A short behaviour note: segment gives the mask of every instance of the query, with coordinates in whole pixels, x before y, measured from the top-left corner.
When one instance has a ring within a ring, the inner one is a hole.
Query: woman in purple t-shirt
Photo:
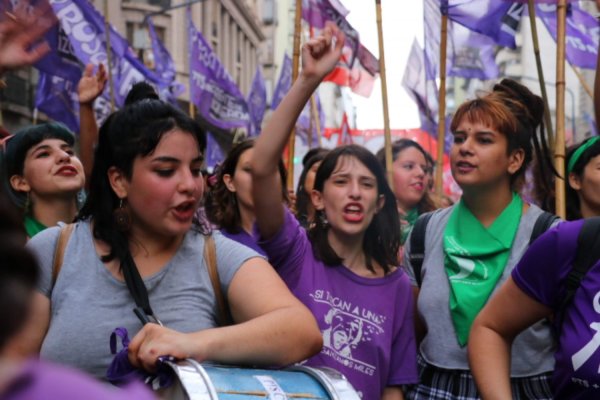
[[[242,244],[264,255],[264,251],[257,245],[257,239],[251,231],[255,220],[254,207],[252,197],[252,182],[250,161],[254,151],[254,139],[246,139],[234,145],[223,162],[218,168],[216,182],[207,195],[205,206],[206,214],[210,222],[217,226],[225,236]],[[281,159],[278,166],[283,188],[286,180],[286,169]],[[284,201],[288,200],[287,191],[283,189],[282,194]]]
[[[413,302],[408,276],[398,267],[397,255],[400,242],[400,229],[395,197],[386,181],[384,171],[374,155],[363,147],[352,145],[338,147],[325,156],[317,171],[311,197],[316,213],[315,224],[307,232],[282,204],[280,190],[281,183],[277,176],[277,163],[300,112],[323,78],[334,68],[340,57],[345,37],[334,25],[328,25],[319,37],[308,42],[302,49],[303,70],[257,139],[252,162],[254,203],[257,223],[261,238],[260,244],[267,253],[272,264],[291,290],[311,311],[317,320],[323,336],[323,350],[306,361],[307,365],[331,367],[343,373],[364,399],[404,399],[401,385],[417,382],[416,353],[413,325]]]

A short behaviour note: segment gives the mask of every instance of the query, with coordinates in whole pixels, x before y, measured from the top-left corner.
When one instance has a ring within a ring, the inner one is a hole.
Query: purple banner
[[[154,69],[161,81],[160,88],[159,90],[164,98],[172,103],[176,103],[176,98],[185,91],[184,85],[176,81],[176,71],[174,62],[170,54],[164,45],[159,39],[157,35],[151,18],[148,18],[147,21],[149,33],[154,59]]]
[[[448,70],[448,76],[456,76],[466,78],[473,78],[483,80],[494,79],[498,77],[500,73],[495,60],[495,42],[491,38],[472,31],[459,24],[449,21],[448,50],[449,59],[447,60]]]
[[[79,105],[76,88],[77,82],[73,82],[65,79],[59,76],[52,76],[40,71],[40,77],[37,88],[36,93],[35,107],[53,119],[63,123],[75,133],[79,133]]]
[[[292,61],[288,55],[284,53],[284,56],[278,81],[275,88],[271,102],[271,109],[275,110],[285,95],[291,87],[292,81]]]
[[[250,136],[256,136],[260,133],[263,119],[266,108],[266,90],[265,81],[258,66],[253,80],[252,85],[247,101],[252,124],[251,127]]]
[[[305,106],[296,123],[296,135],[304,141],[309,148],[318,146],[318,134],[314,113],[311,106],[311,101],[309,100]],[[325,128],[325,115],[323,111],[319,95],[317,90],[314,95],[316,104],[316,112],[318,116],[321,134]],[[309,143],[309,136],[311,136],[311,143]]]
[[[224,155],[217,141],[213,136],[213,133],[210,132],[206,132],[206,136],[207,144],[205,154],[204,154],[206,162],[207,167],[213,169],[224,160]]]
[[[219,128],[227,130],[242,127],[249,128],[250,120],[247,104],[240,90],[232,78],[219,61],[217,56],[202,35],[194,26],[188,11],[189,50],[190,64],[190,89],[192,101],[197,107],[199,114],[209,123]]]
[[[597,60],[598,42],[600,39],[600,33],[598,27],[598,21],[595,17],[584,11],[579,7],[577,3],[572,3],[568,5],[566,33],[565,44],[566,42],[566,55],[567,59],[573,66],[590,69],[595,69]],[[536,6],[536,15],[541,19],[555,41],[557,37],[556,10],[556,5],[540,4]]]
[[[435,0],[442,9],[447,8],[448,18],[466,27],[471,30],[490,37],[499,45],[512,48],[516,47],[515,41],[514,37],[518,29],[522,14],[525,8],[525,4],[514,3],[510,1],[492,0]]]

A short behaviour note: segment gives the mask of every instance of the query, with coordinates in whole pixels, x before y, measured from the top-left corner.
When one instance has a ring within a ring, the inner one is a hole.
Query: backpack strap
[[[64,225],[60,230],[55,250],[52,267],[52,273],[51,288],[53,288],[55,284],[63,264],[64,256],[65,249],[69,239],[75,226],[74,222],[69,224]]]
[[[530,237],[529,244],[530,245],[540,236],[548,230],[552,226],[554,222],[560,219],[559,217],[547,211],[543,211],[537,218],[535,223]]]
[[[409,259],[414,272],[415,278],[419,287],[422,285],[422,279],[421,272],[425,254],[425,237],[427,225],[434,212],[432,211],[427,213],[420,215],[412,228],[410,236],[410,252]]]
[[[566,309],[570,304],[582,280],[590,269],[600,258],[600,217],[594,217],[585,219],[577,240],[577,253],[572,268],[567,276],[566,285],[566,293],[555,315],[559,317],[560,327]]]
[[[221,288],[220,279],[217,266],[216,255],[216,247],[213,235],[204,235],[205,242],[204,247],[204,256],[208,272],[216,299],[218,310],[219,325],[227,325],[231,320],[228,310],[227,303]]]

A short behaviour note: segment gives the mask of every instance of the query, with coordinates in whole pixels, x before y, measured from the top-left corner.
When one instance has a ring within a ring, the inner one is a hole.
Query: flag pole
[[[569,62],[569,64],[574,72],[584,90],[590,97],[593,101],[594,95],[593,97],[593,92],[589,85],[587,83],[579,70]]]
[[[107,65],[108,79],[109,88],[110,96],[110,100],[111,112],[114,112],[115,108],[115,98],[113,78],[112,73],[111,52],[110,29],[110,25],[108,19],[108,0],[104,0],[104,16],[105,24],[106,46]]]
[[[443,162],[445,139],[445,112],[446,104],[445,100],[446,96],[446,65],[447,43],[448,17],[447,12],[443,12],[441,16],[440,56],[440,82],[439,95],[438,126],[437,152],[435,182],[435,192],[440,199],[443,194]]]
[[[384,45],[382,22],[381,0],[375,0],[376,6],[376,18],[379,43],[379,61],[383,109],[384,127],[385,151],[385,158],[388,183],[393,191],[392,149],[391,146],[391,135],[389,119],[389,112],[387,88],[387,84],[385,64]]]
[[[558,0],[557,9],[557,44],[556,97],[556,142],[554,148],[554,153],[555,168],[559,176],[555,180],[555,187],[556,205],[555,214],[564,220],[566,216],[566,207],[565,178],[565,116],[564,112],[565,96],[565,47],[566,25],[566,0]]]
[[[554,148],[554,135],[549,105],[541,59],[540,49],[536,23],[536,18],[534,0],[528,0],[528,7],[531,30],[538,76],[541,93],[544,103],[544,123],[546,127],[548,135],[548,141],[551,147]]]
[[[310,99],[311,114],[313,118],[313,121],[317,135],[318,148],[321,146],[321,136],[320,115],[316,103],[316,94],[313,94]],[[312,128],[309,133],[309,148],[313,147],[312,146]]]
[[[295,14],[294,33],[293,48],[292,71],[292,85],[297,78],[299,73],[300,53],[301,31],[301,22],[302,0],[296,0],[295,5]],[[288,143],[287,186],[290,191],[294,189],[294,163],[295,135],[296,131],[295,126],[292,129]]]

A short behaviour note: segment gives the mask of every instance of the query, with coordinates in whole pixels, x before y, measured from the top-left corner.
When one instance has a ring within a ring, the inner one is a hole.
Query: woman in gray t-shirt
[[[109,117],[100,130],[89,194],[64,252],[64,261],[56,282],[52,282],[52,263],[60,228],[50,229],[29,243],[42,265],[42,278],[35,302],[35,318],[24,338],[30,350],[41,350],[42,357],[81,368],[101,377],[110,363],[109,337],[115,327],[126,327],[133,338],[129,346],[129,360],[135,366],[151,370],[161,355],[229,363],[284,365],[305,359],[320,349],[321,339],[315,320],[307,309],[295,299],[268,263],[254,252],[218,235],[214,235],[221,288],[228,302],[234,325],[217,327],[217,305],[203,257],[204,237],[201,227],[192,221],[203,194],[203,182],[200,170],[206,135],[192,119],[168,104],[157,100],[144,100],[128,106]],[[160,319],[165,327],[152,323],[143,325],[132,311],[137,305],[143,315]]]

